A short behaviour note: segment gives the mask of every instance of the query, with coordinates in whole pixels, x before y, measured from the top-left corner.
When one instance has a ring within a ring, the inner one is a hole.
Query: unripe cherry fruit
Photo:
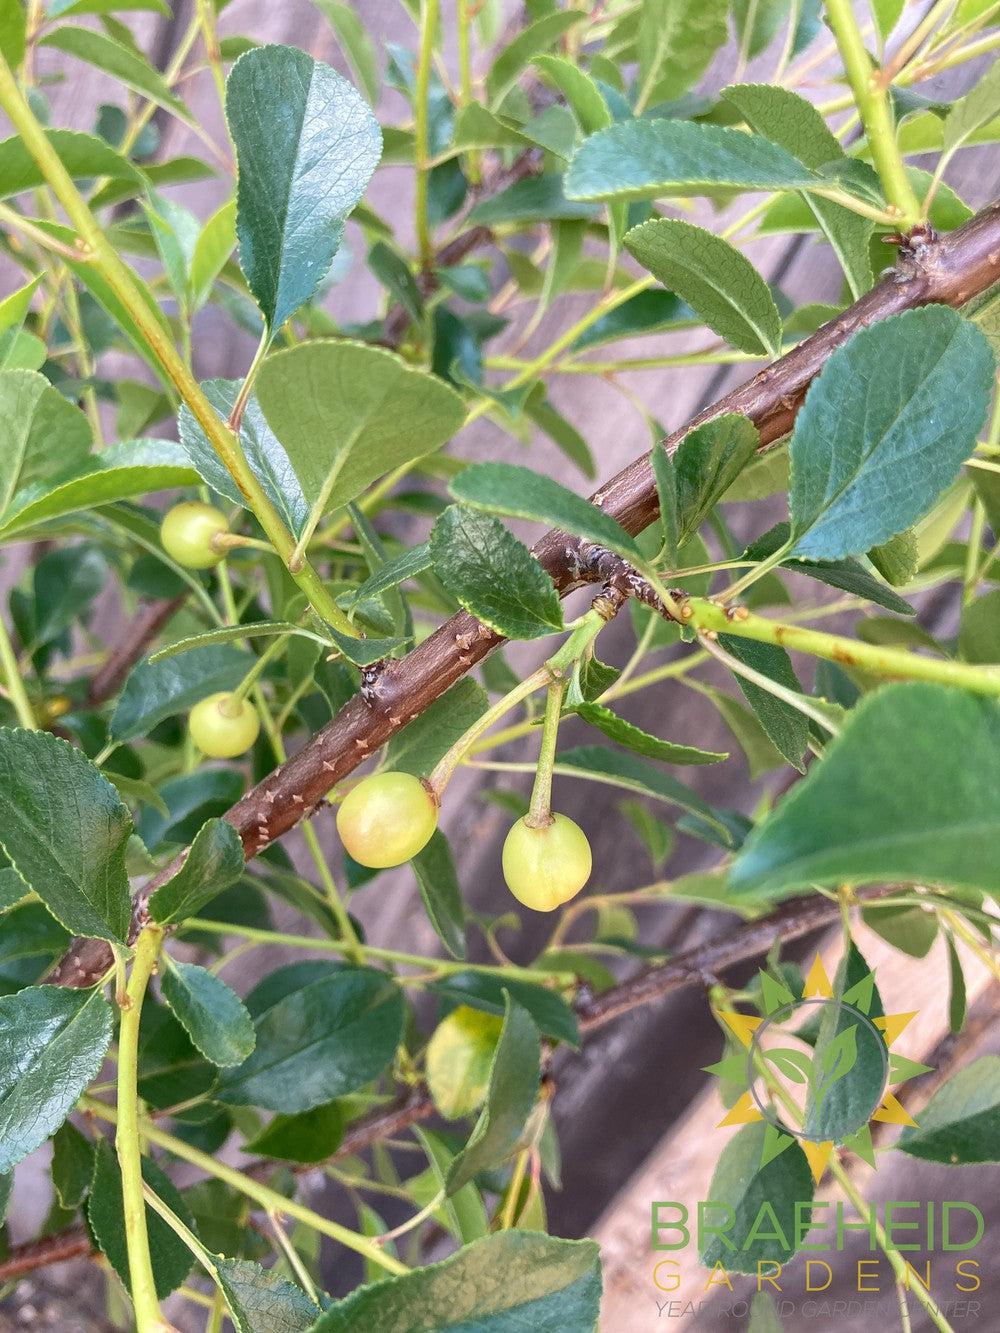
[[[384,772],[367,777],[350,791],[338,808],[336,822],[343,845],[354,860],[369,868],[382,869],[397,866],[409,860],[424,848],[434,832],[438,822],[438,804],[428,785],[413,775],[403,772]]]
[[[592,856],[589,842],[583,830],[572,820],[562,814],[552,814],[550,823],[537,827],[529,825],[523,817],[512,826],[504,843],[502,858],[504,878],[512,894],[524,905],[537,911],[551,911],[573,898],[587,884],[592,868]]]
[[[228,523],[225,515],[211,505],[200,502],[183,502],[172,507],[166,514],[161,524],[160,535],[163,548],[177,563],[187,568],[207,569],[219,564],[224,554],[212,545],[212,538],[228,531]]]
[[[207,697],[194,706],[189,715],[189,728],[192,739],[201,751],[210,758],[234,758],[246,752],[255,742],[260,730],[260,719],[254,706],[245,699],[238,699],[230,693],[220,692]]]

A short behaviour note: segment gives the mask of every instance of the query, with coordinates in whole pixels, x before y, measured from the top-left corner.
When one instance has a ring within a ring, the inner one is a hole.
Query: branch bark
[[[503,639],[466,612],[456,614],[403,659],[389,661],[376,680],[353,699],[295,755],[252,789],[225,815],[241,836],[248,860],[309,815],[329,791],[501,643]],[[954,232],[912,250],[903,245],[895,269],[861,299],[788,354],[722,398],[665,440],[671,452],[695,425],[726,412],[742,413],[756,423],[763,451],[788,433],[809,386],[829,358],[856,330],[903,311],[934,302],[959,307],[1000,280],[1000,204],[995,202]],[[658,517],[657,496],[649,459],[644,454],[607,482],[590,499],[634,535]],[[537,542],[534,551],[562,596],[587,582],[585,542],[554,530]],[[78,941],[50,978],[55,984],[92,985],[111,965],[111,950],[100,941]],[[148,893],[164,878],[160,875],[136,900],[132,937],[142,926]]]

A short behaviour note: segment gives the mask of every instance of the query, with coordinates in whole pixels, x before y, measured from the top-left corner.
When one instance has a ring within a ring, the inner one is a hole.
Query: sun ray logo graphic
[[[761,1166],[797,1141],[803,1150],[818,1185],[835,1145],[844,1146],[876,1166],[870,1124],[880,1122],[912,1126],[916,1124],[892,1089],[931,1068],[891,1050],[917,1012],[877,1015],[875,977],[871,970],[837,996],[818,953],[798,996],[768,972],[759,971],[761,1016],[721,1009],[716,1011],[741,1049],[705,1070],[742,1090],[718,1127],[765,1121]]]

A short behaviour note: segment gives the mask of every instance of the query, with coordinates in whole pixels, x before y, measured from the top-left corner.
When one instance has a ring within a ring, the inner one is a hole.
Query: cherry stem
[[[546,827],[552,823],[551,802],[552,779],[556,753],[558,730],[567,683],[564,677],[560,676],[551,682],[548,688],[540,751],[529,809],[525,819],[527,825],[534,828]]]

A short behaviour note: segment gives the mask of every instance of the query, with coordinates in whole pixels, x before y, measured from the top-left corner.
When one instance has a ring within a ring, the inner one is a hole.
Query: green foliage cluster
[[[45,1236],[87,1219],[88,1234],[128,1293],[140,1333],[161,1328],[160,1302],[179,1291],[240,1331],[596,1328],[602,1286],[596,1245],[547,1235],[545,1193],[561,1174],[544,1070],[551,1047],[581,1045],[578,997],[610,991],[629,964],[664,961],[642,930],[643,907],[687,901],[752,921],[789,898],[840,895],[848,946],[857,888],[895,884],[864,916],[894,947],[920,958],[946,940],[954,1031],[965,1024],[964,956],[993,969],[1000,878],[1000,414],[994,400],[1000,320],[985,278],[973,305],[906,308],[831,344],[788,436],[774,442],[748,415],[719,411],[664,450],[660,417],[625,372],[775,361],[874,288],[887,238],[910,232],[908,265],[973,215],[943,177],[956,152],[1000,139],[1000,67],[992,66],[952,105],[921,92],[923,81],[1000,46],[996,5],[938,3],[915,29],[898,0],[873,0],[864,34],[847,0],[528,2],[517,30],[502,28],[499,0],[401,0],[413,26],[407,45],[384,44],[343,0],[314,0],[349,72],[236,32],[224,0],[200,0],[168,68],[158,69],[134,38],[131,11],[168,12],[163,0],[0,0],[0,247],[19,284],[0,303],[0,544],[28,569],[8,594],[0,635],[0,1199],[19,1164],[51,1138],[54,1201]],[[548,943],[523,967],[506,956],[520,919],[509,900],[473,911],[437,817],[455,769],[473,762],[497,774],[490,798],[516,819],[503,861],[514,897],[557,913]],[[409,653],[460,610],[458,683],[427,693],[372,746],[346,732],[322,758],[345,845],[328,858],[316,830],[324,811],[287,782],[286,757],[366,701],[374,716],[382,677],[406,689]],[[555,382],[600,374],[647,423],[658,518],[644,528],[578,493],[599,474],[606,422],[574,423],[556,405]],[[988,1058],[947,1080],[897,1148],[939,1164],[998,1160],[1000,1062]],[[799,1144],[767,1160],[756,1124],[731,1138],[705,1197],[729,1200],[738,1216],[813,1198],[814,1178]],[[649,884],[578,895],[592,864],[585,834],[552,807],[568,780],[587,780],[649,855]],[[756,239],[787,233],[824,245],[844,275],[837,302],[796,308],[746,253]],[[353,908],[402,859],[441,949],[424,957],[366,937]],[[618,705],[643,690],[707,698],[733,735],[734,756],[635,726]],[[748,814],[711,805],[672,769],[731,761],[754,778],[794,770],[791,791]],[[199,382],[194,371],[206,306],[258,341],[241,379]],[[482,417],[524,445],[543,436],[565,456],[564,478],[482,457],[463,429]],[[106,79],[110,100],[88,132],[49,123],[51,70],[66,80]],[[415,179],[414,249],[365,198],[373,172],[405,167]],[[389,1155],[371,1124],[402,1096],[439,1113],[433,1129],[416,1116],[405,1162]],[[215,79],[237,169],[187,108],[187,78]],[[337,318],[337,283],[363,261],[380,289],[365,323]],[[342,1300],[324,1293],[319,1239],[362,1259],[364,1280]],[[556,528],[580,563],[557,580],[510,523]],[[95,599],[111,583],[143,635],[104,645],[94,631]],[[567,622],[559,594],[590,562],[611,574],[612,592]],[[109,946],[82,988],[46,980],[75,937]],[[499,648],[478,665],[476,641],[545,639],[545,665],[521,681]],[[318,1165],[355,1211],[349,1226],[304,1201],[301,1171]],[[623,668],[605,665],[597,641],[628,591],[633,642]],[[235,961],[267,943],[304,953],[245,991]],[[202,156],[164,157],[156,112],[175,117],[206,146]],[[940,588],[959,613],[950,638],[919,624],[917,597]],[[207,219],[179,202],[178,187],[214,178],[229,194]],[[702,842],[714,868],[680,878],[669,867],[677,835]],[[539,760],[526,765],[481,757],[538,733]],[[272,813],[302,827],[303,859],[269,836]],[[736,74],[720,94],[705,92],[704,75],[736,52]],[[573,308],[543,351],[525,352],[546,316]],[[753,503],[787,495],[787,521],[768,527]],[[558,746],[565,717],[594,729],[589,744]],[[817,1030],[817,1055],[838,1059],[844,1034]],[[387,831],[415,808],[418,827],[387,851]],[[627,340],[654,334],[663,354],[630,358]],[[788,1254],[760,1241],[729,1268]],[[718,983],[713,1003],[768,1005]],[[233,809],[243,796],[263,810],[249,831]],[[534,772],[530,804],[503,775]],[[204,1179],[179,1191],[174,1165],[196,1167]],[[755,1304],[754,1328],[775,1328],[773,1311]],[[864,964],[851,945],[840,989]],[[384,88],[402,115],[379,123]],[[228,1165],[234,1145],[256,1160],[247,1170]],[[774,949],[771,980],[795,971]],[[879,1060],[860,1091],[878,1099]]]

